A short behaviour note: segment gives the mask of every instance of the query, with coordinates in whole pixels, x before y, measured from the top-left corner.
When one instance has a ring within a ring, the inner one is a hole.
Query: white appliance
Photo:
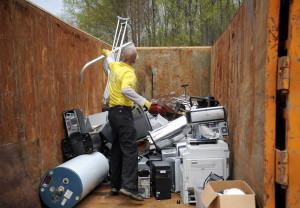
[[[180,172],[181,158],[177,156],[175,157],[167,157],[165,160],[165,161],[170,163],[171,171],[171,191],[175,193],[181,192],[180,191],[180,182],[181,174]]]
[[[187,145],[186,147],[179,150],[182,158],[181,171],[181,181],[180,186],[181,196],[184,204],[191,203],[196,203],[194,192],[194,187],[202,187],[205,180],[211,172],[223,177],[226,181],[229,175],[229,155],[228,144],[221,140],[217,140],[216,144]]]

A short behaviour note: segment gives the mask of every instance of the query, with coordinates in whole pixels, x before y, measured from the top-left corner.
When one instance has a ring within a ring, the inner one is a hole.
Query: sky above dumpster
[[[33,3],[56,16],[58,16],[61,12],[62,14],[63,5],[62,0],[28,0],[32,2],[34,2]]]

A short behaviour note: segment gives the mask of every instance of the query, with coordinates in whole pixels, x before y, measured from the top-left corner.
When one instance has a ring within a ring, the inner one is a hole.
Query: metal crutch
[[[113,48],[111,49],[114,49],[114,47],[118,46],[119,40],[122,33],[123,31],[123,33],[119,47],[117,58],[116,57],[115,61],[120,61],[121,52],[123,47],[124,47],[123,43],[125,35],[128,22],[131,19],[127,18],[123,18],[118,16],[118,23],[113,43]],[[103,104],[106,104],[106,100],[108,99],[109,95],[109,81],[110,71],[108,67],[107,72],[108,78],[104,92],[104,93],[102,101]],[[116,40],[116,35],[118,31],[118,33],[118,37]],[[119,33],[118,30],[119,26],[120,23],[120,28]],[[124,22],[121,22],[122,21]]]
[[[103,59],[104,58],[106,57],[102,55],[101,56],[91,61],[86,64],[85,64],[80,73],[80,75],[79,82],[82,83],[83,79],[83,77],[84,73],[87,68],[88,67],[93,64]],[[114,53],[120,50],[120,48],[116,48],[110,52]],[[124,47],[132,43],[130,42],[126,43],[121,47]]]
[[[121,41],[119,47],[120,48],[122,49],[125,36],[128,23],[130,20],[130,18],[123,18],[118,16],[118,24],[116,30],[114,39],[113,44],[112,50],[116,47],[118,47],[118,44],[120,39],[121,33],[122,35]],[[120,61],[121,50],[119,50],[117,56],[116,61]],[[117,34],[118,33],[118,37],[116,39]],[[119,28],[119,24],[120,26],[120,30]],[[124,22],[121,22],[122,21]]]
[[[119,32],[118,31],[120,23],[120,21],[125,21],[126,25],[125,29],[123,33],[123,39],[124,39],[126,27],[127,27],[127,24],[130,19],[131,18],[123,18],[118,16],[118,21],[113,43],[112,50],[111,52],[114,53],[118,51],[121,55],[121,51],[122,47],[124,47],[130,44],[130,42],[123,45],[123,40],[121,41],[122,43],[118,48],[117,45],[119,41],[116,39],[118,33],[118,35],[118,39],[119,39],[121,33],[121,29]],[[80,75],[79,82],[82,83],[83,79],[83,77],[84,73],[87,68],[88,67],[93,64],[96,63],[106,57],[102,55],[101,56],[91,61],[84,65],[80,73]]]

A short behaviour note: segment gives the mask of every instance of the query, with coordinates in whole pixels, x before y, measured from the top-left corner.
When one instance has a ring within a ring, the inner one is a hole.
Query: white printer
[[[185,148],[181,148],[179,151],[182,158],[182,163],[180,166],[180,192],[184,204],[191,203],[196,203],[194,192],[194,187],[202,187],[205,180],[211,172],[223,177],[226,181],[229,175],[229,153],[228,144],[222,140],[217,140],[218,143],[212,144],[187,145]]]

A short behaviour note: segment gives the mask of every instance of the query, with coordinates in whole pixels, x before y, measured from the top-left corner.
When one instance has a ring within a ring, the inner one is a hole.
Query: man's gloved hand
[[[103,49],[102,51],[102,55],[106,56],[111,53],[111,51],[106,49]]]
[[[150,108],[151,106],[151,104],[147,99],[144,105],[144,106],[146,109],[147,112]]]

